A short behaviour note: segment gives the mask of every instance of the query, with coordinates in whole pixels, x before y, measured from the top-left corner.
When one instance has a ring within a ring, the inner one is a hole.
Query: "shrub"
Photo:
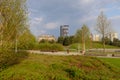
[[[48,43],[40,43],[39,48],[41,51],[60,51],[64,50],[64,47],[60,44],[55,44],[57,43],[52,44]]]
[[[68,76],[74,80],[78,80],[83,79],[85,78],[85,74],[84,71],[83,71],[80,69],[76,67],[74,67],[64,70],[70,75]]]
[[[17,58],[15,54],[10,52],[10,53],[6,51],[2,52],[0,52],[0,67],[1,69],[5,68],[10,65],[15,64],[17,62]]]
[[[52,44],[52,50],[61,51],[65,50],[64,49],[64,47],[60,44]]]
[[[1,72],[4,68],[8,68],[7,67],[15,64],[20,62],[22,58],[27,57],[29,55],[25,52],[20,52],[16,53],[13,51],[7,51],[3,50],[5,51],[0,51],[0,70]]]

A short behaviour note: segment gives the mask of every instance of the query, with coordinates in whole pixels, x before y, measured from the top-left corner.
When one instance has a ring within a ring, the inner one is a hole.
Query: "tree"
[[[64,37],[58,37],[58,41],[57,42],[63,45]]]
[[[120,40],[116,38],[114,38],[112,44],[113,46],[117,46],[120,47]]]
[[[23,34],[26,29],[28,28],[27,25],[27,17],[26,13],[27,15],[26,10],[27,12],[26,7],[26,0],[0,0],[0,13],[2,17],[2,25],[3,25],[1,29],[0,28],[1,36],[2,36],[1,39],[2,40],[6,43],[3,44],[5,45],[9,43],[13,43],[11,44],[12,46],[15,42],[15,44],[17,46],[17,41],[18,37]],[[16,52],[17,51],[17,47],[16,47]]]
[[[102,36],[103,50],[104,53],[105,51],[105,38],[110,32],[110,23],[107,18],[103,13],[104,12],[101,12],[97,19],[97,24],[96,31],[100,33]]]
[[[84,24],[81,29],[77,30],[76,34],[75,35],[75,36],[78,41],[78,42],[82,43],[82,51],[84,55],[85,51],[85,43],[87,43],[90,39],[90,31],[88,27]]]
[[[33,49],[34,49],[36,45],[37,42],[33,34],[31,34],[30,30],[26,30],[18,39],[18,48],[21,49],[30,49],[28,50]]]
[[[70,43],[70,38],[69,37],[65,37],[63,43],[64,46],[68,46]]]
[[[79,29],[76,31],[75,38],[75,42],[77,43],[81,43],[82,41],[81,37],[82,35],[82,31],[83,30]]]
[[[110,45],[112,45],[112,40],[111,42],[110,38],[106,37],[103,39],[105,40],[105,44]]]
[[[83,25],[81,29],[82,33],[81,31],[82,35],[81,38],[82,36],[82,50],[83,54],[84,54],[86,50],[85,49],[85,44],[89,39],[90,41],[90,32],[89,28],[85,25]]]
[[[69,36],[69,40],[70,44],[72,44],[76,41],[74,41],[74,36]]]
[[[57,42],[63,45],[67,46],[75,42],[74,40],[74,36],[68,36],[64,37],[59,37]]]

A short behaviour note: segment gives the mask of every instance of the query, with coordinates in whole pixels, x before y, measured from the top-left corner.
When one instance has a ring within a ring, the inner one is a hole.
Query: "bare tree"
[[[111,29],[110,28],[110,22],[104,14],[105,13],[101,12],[97,19],[97,24],[96,31],[102,35],[102,39],[103,47],[103,52],[105,52],[105,37],[109,34]]]

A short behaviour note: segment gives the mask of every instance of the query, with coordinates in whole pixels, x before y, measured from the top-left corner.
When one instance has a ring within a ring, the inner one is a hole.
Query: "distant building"
[[[100,35],[96,34],[92,36],[94,38],[91,40],[96,41],[100,41],[101,40]]]
[[[114,38],[118,39],[118,34],[116,33],[110,33],[107,35],[105,36],[110,39],[112,42],[114,39]],[[97,34],[98,35],[94,34],[96,35],[92,35],[93,42],[94,41],[101,41],[102,40],[101,36]]]
[[[52,41],[56,41],[56,38],[52,35],[42,35],[38,37],[38,42],[43,41],[41,40]]]
[[[69,32],[69,25],[61,25],[60,28],[60,36],[63,37],[68,36]]]
[[[114,38],[118,39],[118,34],[116,33],[111,33],[107,36],[112,42],[114,39]]]

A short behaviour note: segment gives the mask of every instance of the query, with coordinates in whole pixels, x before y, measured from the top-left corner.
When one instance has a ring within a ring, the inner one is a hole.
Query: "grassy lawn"
[[[95,48],[95,49],[102,48],[103,48],[103,47],[102,43],[98,42],[100,43],[96,42],[91,43],[93,44],[88,43],[87,45],[86,43],[86,49]],[[70,45],[70,49],[78,49],[78,45],[80,48],[81,49],[82,44],[75,43],[75,44]],[[104,46],[107,48],[105,49],[119,49],[120,47],[113,46],[109,45]]]
[[[119,73],[120,75],[120,65],[118,61],[120,61],[120,59],[109,59],[99,58],[82,56],[61,56],[45,55],[33,54],[29,54],[29,57],[26,59],[22,61],[18,64],[12,66],[6,69],[1,72],[0,73],[0,80],[119,80],[120,78]],[[109,60],[111,61],[110,64],[109,62],[108,64]],[[112,65],[114,64],[115,66]]]
[[[120,58],[101,58],[101,60],[108,63],[113,65],[114,66],[119,68],[120,70]]]

